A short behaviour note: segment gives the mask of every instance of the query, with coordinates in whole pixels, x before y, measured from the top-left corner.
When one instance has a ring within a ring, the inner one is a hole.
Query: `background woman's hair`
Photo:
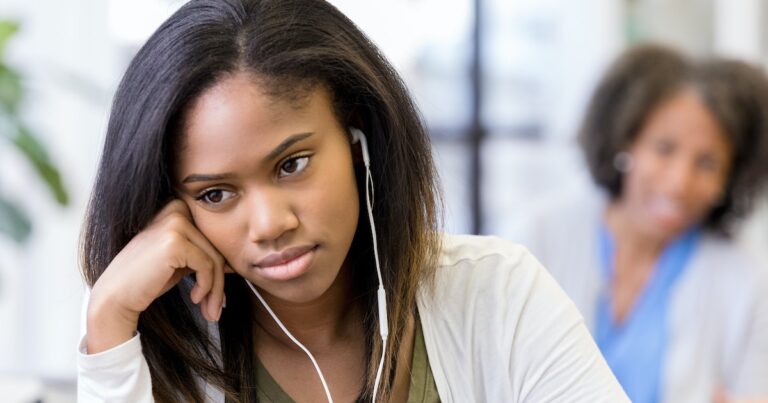
[[[763,188],[768,177],[768,79],[760,69],[742,62],[724,59],[713,59],[699,62],[690,60],[673,49],[657,45],[642,45],[630,49],[617,59],[604,75],[592,97],[579,133],[579,141],[586,158],[587,165],[594,181],[614,199],[622,195],[623,173],[616,169],[613,162],[617,154],[628,149],[652,112],[666,99],[684,88],[693,88],[719,123],[733,148],[733,161],[722,200],[709,212],[703,223],[704,227],[724,235],[729,234],[735,221],[748,213],[755,197]]]
[[[85,280],[92,286],[120,250],[149,223],[158,210],[175,197],[173,179],[173,157],[185,108],[199,95],[229,73],[250,72],[272,97],[298,98],[321,85],[330,91],[336,115],[342,127],[355,126],[367,133],[376,198],[374,207],[385,286],[388,291],[390,329],[381,396],[387,398],[396,366],[396,357],[408,316],[414,312],[417,289],[431,286],[439,245],[441,198],[427,133],[406,88],[395,70],[356,26],[330,4],[320,0],[194,0],[181,7],[151,37],[131,62],[115,95],[103,153],[83,229],[82,263]],[[219,323],[222,360],[217,359],[219,347],[187,301],[190,283],[186,280],[154,302],[139,318],[143,350],[151,371],[155,399],[168,402],[205,400],[197,377],[223,389],[229,401],[256,401],[251,299],[242,281],[225,281],[228,304]],[[367,335],[369,359],[361,397],[369,399],[381,344],[377,333],[376,284],[367,220],[360,219],[351,254]]]
[[[725,59],[713,59],[697,64],[691,72],[689,81],[695,89],[727,135],[733,151],[733,158],[722,201],[711,210],[704,224],[709,228],[726,235],[730,234],[734,223],[748,214],[752,209],[755,199],[761,195],[768,179],[768,78],[763,70],[743,62]]]

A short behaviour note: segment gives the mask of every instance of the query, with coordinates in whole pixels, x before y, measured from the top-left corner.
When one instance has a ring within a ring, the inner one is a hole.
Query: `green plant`
[[[63,206],[67,205],[69,198],[58,170],[52,163],[44,146],[25,125],[20,115],[20,109],[24,95],[24,91],[21,75],[5,63],[5,50],[9,40],[19,30],[19,24],[15,22],[6,20],[0,20],[0,148],[9,144],[24,156],[34,168],[41,180],[45,183],[52,193],[57,203]],[[31,220],[20,206],[0,193],[0,233],[10,237],[18,243],[22,243],[30,236],[32,229]]]

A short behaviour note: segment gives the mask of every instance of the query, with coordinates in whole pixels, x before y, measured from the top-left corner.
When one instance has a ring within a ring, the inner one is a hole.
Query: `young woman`
[[[741,62],[725,60],[690,61],[671,49],[649,45],[632,49],[618,59],[598,85],[579,135],[591,174],[605,196],[592,195],[536,216],[531,226],[528,244],[580,308],[606,359],[633,402],[717,402],[768,397],[768,273],[728,238],[737,220],[746,214],[768,178],[768,80],[762,71]]]
[[[79,401],[301,401],[555,401],[611,402],[627,401],[572,304],[535,260],[521,247],[490,238],[441,236],[438,232],[439,195],[428,137],[400,77],[355,25],[323,0],[200,0],[187,3],[157,30],[132,61],[116,94],[103,155],[83,234],[83,267],[90,290],[86,329],[79,359]]]

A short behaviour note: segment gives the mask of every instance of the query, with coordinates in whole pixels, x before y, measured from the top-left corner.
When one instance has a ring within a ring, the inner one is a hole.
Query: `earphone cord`
[[[255,287],[246,278],[245,281],[271,316],[282,330],[290,339],[296,345],[305,352],[310,359],[321,380],[328,402],[333,403],[333,400],[328,386],[321,370],[316,360],[309,350],[293,336],[290,332],[279,319],[269,306]]]
[[[371,194],[373,191],[373,185],[370,174],[370,170],[366,165],[366,199],[367,209],[372,235],[372,239],[375,261],[379,283],[379,287],[377,291],[379,319],[379,330],[382,340],[382,350],[380,359],[375,378],[372,401],[376,400],[382,374],[388,335],[388,321],[386,305],[386,295],[383,287],[383,283],[379,259],[376,232],[372,209]]]

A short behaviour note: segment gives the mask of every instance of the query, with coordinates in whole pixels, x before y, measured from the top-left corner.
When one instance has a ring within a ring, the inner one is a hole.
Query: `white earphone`
[[[377,292],[377,300],[379,319],[379,332],[382,339],[382,351],[376,374],[373,393],[373,400],[375,401],[381,379],[388,335],[388,324],[386,294],[384,289],[378,252],[377,239],[372,207],[373,183],[370,170],[370,158],[367,143],[367,139],[363,132],[356,128],[350,126],[349,130],[352,137],[352,144],[360,143],[363,160],[366,172],[365,177],[366,208],[370,224],[375,262],[379,284]],[[322,383],[328,402],[334,403],[329,388],[324,376],[316,360],[309,350],[292,335],[271,309],[255,287],[246,278],[245,281],[268,312],[282,330],[310,359]]]
[[[377,242],[377,237],[372,209],[372,203],[373,183],[370,170],[370,158],[367,145],[367,139],[361,130],[350,126],[350,132],[352,135],[352,144],[360,142],[366,173],[365,185],[366,191],[366,205],[371,231],[375,262],[378,277],[379,285],[377,292],[378,302],[379,326],[379,332],[382,339],[382,351],[380,360],[376,374],[373,395],[375,400],[378,390],[382,373],[388,335],[388,323],[386,294],[383,285]]]
[[[364,163],[366,170],[370,170],[370,158],[367,145],[367,139],[363,132],[357,128],[351,127],[349,129],[352,136],[352,144],[361,143],[361,149]]]

